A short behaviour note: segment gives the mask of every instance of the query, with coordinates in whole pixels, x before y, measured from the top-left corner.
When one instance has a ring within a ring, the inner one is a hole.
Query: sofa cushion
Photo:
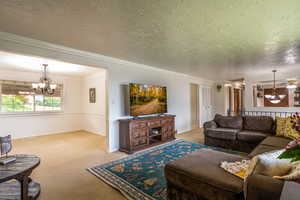
[[[285,148],[286,145],[291,141],[292,141],[291,139],[282,137],[270,136],[263,140],[260,144],[265,145],[277,147],[283,149],[281,148]]]
[[[199,185],[205,185],[209,188],[216,188],[219,190],[223,190],[235,193],[241,193],[243,189],[243,180],[227,172],[220,167],[220,163],[223,161],[233,162],[242,160],[244,158],[240,156],[212,150],[208,149],[201,149],[169,163],[166,165],[165,170],[166,179],[176,185],[187,189],[191,191],[198,191],[201,186]]]
[[[209,128],[217,128],[218,126],[216,122],[212,120],[210,121],[208,121],[203,124],[203,127],[204,129]]]
[[[244,130],[257,131],[268,133],[274,133],[274,121],[272,117],[268,116],[244,116],[243,119],[244,125],[243,123],[243,128]]]
[[[251,175],[248,179],[247,190],[247,200],[259,200],[257,199],[266,200],[280,199],[281,192],[283,188],[284,182],[280,180],[270,177],[262,175],[257,174],[252,176]]]
[[[268,152],[276,150],[283,149],[280,147],[272,146],[260,144],[260,145],[257,146],[248,156],[251,158],[257,155]]]
[[[255,143],[260,142],[268,136],[269,135],[261,132],[250,131],[244,130],[246,131],[240,131],[237,135],[237,140],[242,141],[248,142],[251,143]]]
[[[237,136],[237,133],[240,131],[236,129],[222,128],[207,128],[205,132],[205,135],[210,137],[219,139],[228,140],[236,140]]]
[[[224,116],[217,114],[216,113],[214,120],[216,122],[219,127],[224,128],[241,129],[243,128],[243,121],[242,117],[238,116],[231,117],[229,116]]]

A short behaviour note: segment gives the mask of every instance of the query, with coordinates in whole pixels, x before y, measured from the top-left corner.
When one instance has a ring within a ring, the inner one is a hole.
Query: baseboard
[[[52,135],[65,134],[69,134],[79,132],[83,130],[75,130],[73,131],[60,132],[56,133],[58,132],[52,133],[48,133],[37,135],[30,135],[22,137],[18,137],[12,139],[14,140],[19,139],[29,138],[36,137],[48,136]]]
[[[79,131],[84,132],[97,135],[105,137],[107,136],[105,134],[97,133],[85,130],[81,130]]]
[[[119,152],[119,149],[118,148],[114,148],[110,150],[109,153],[112,153]]]
[[[192,130],[193,129],[187,129],[185,130],[177,131],[177,134],[181,134]]]
[[[177,134],[182,134],[193,130],[195,129],[185,129],[187,130],[178,131]],[[202,127],[197,128],[200,129],[202,129]]]

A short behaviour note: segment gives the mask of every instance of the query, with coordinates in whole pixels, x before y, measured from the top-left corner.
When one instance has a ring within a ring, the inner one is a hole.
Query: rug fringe
[[[137,199],[133,198],[130,196],[125,192],[119,188],[114,184],[111,182],[110,182],[103,177],[98,175],[92,168],[87,168],[87,172],[88,171],[94,175],[99,178],[107,184],[111,186],[120,192],[123,196],[129,200],[135,200]],[[149,200],[153,199],[151,200],[156,200],[152,198]]]

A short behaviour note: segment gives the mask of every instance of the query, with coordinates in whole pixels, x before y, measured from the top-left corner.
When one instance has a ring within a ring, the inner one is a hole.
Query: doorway
[[[233,101],[234,105],[233,104],[234,111],[234,115],[236,116],[240,114],[241,108],[240,110],[241,106],[241,94],[240,96],[241,91],[240,89],[234,88],[234,103]]]
[[[192,129],[196,129],[199,128],[199,85],[197,84],[191,83],[190,85],[191,103],[191,127]]]
[[[39,136],[42,138],[52,138],[55,140],[55,133],[67,138],[72,134],[74,138],[80,137],[99,138],[98,145],[102,151],[106,151],[108,145],[106,134],[106,124],[107,120],[106,103],[106,78],[107,74],[106,69],[69,63],[44,57],[39,57],[31,55],[26,55],[0,51],[0,114],[4,116],[12,116],[10,117],[5,117],[5,122],[1,127],[1,131],[11,134],[13,139],[24,138],[33,139],[32,136]],[[49,88],[47,93],[40,88],[34,87],[45,73],[50,80],[51,78],[51,84],[56,86],[53,88]],[[20,124],[20,120],[25,125],[21,126],[9,126],[12,124]],[[19,61],[15,63],[10,62],[13,59]],[[48,64],[46,69],[43,64]],[[40,128],[36,128],[37,122]],[[16,118],[15,115],[21,115]],[[45,135],[51,135],[52,137]]]

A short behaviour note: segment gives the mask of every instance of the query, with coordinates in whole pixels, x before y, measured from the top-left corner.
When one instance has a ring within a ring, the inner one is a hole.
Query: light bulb
[[[50,88],[53,90],[55,90],[57,86],[56,84],[50,84]]]
[[[232,87],[232,84],[230,83],[226,83],[225,82],[224,87]]]
[[[33,89],[37,89],[38,88],[38,84],[36,83],[32,83],[32,87]]]
[[[289,89],[293,89],[297,88],[297,85],[287,85],[288,90]]]
[[[279,97],[281,100],[285,98],[287,96],[285,95],[279,95]]]
[[[38,86],[41,88],[45,88],[46,84],[41,82],[37,84],[39,85]]]
[[[270,99],[274,96],[271,95],[265,95],[265,98]]]
[[[271,100],[269,101],[273,104],[277,104],[280,103],[280,100]]]

